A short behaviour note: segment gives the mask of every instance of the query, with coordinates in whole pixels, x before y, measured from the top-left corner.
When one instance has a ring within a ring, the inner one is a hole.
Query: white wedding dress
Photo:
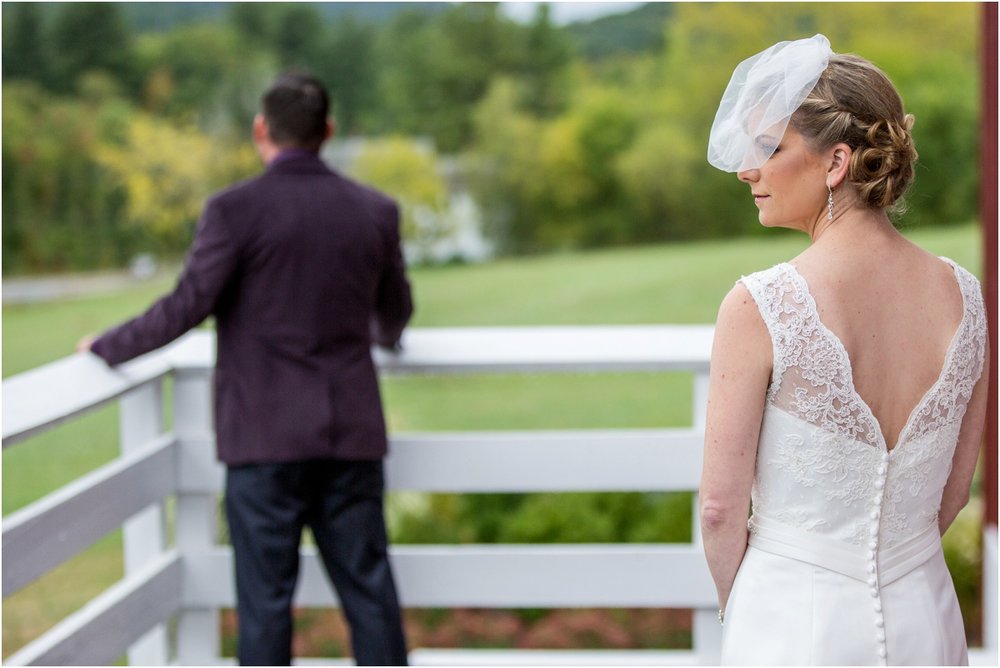
[[[964,299],[964,313],[937,380],[913,410],[893,449],[888,448],[877,420],[854,388],[850,361],[840,340],[821,321],[805,280],[790,263],[742,278],[757,304],[773,342],[773,372],[762,423],[752,495],[749,544],[725,610],[722,664],[761,665],[956,665],[968,663],[964,628],[954,588],[942,554],[937,515],[963,418],[974,387],[982,371],[986,335],[985,312],[977,279],[947,259],[953,267]]]

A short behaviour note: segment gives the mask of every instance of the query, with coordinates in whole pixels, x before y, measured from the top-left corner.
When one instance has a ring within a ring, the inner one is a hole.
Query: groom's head
[[[320,81],[311,76],[300,73],[287,73],[278,77],[263,96],[261,116],[271,142],[280,148],[299,148],[317,150],[332,133],[332,125],[329,119],[329,99],[326,89]]]

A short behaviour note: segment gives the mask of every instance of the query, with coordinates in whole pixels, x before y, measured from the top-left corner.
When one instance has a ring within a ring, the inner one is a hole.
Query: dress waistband
[[[864,582],[870,578],[869,566],[872,562],[872,553],[864,546],[855,546],[836,539],[795,528],[773,520],[755,515],[750,521],[749,545],[759,550],[813,564]],[[935,523],[898,545],[877,550],[878,582],[884,586],[905,575],[926,561],[941,549],[939,526]]]

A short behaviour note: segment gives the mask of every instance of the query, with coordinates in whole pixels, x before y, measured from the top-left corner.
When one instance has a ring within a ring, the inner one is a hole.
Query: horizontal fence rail
[[[125,578],[8,659],[9,664],[108,664],[126,653],[131,664],[207,665],[232,662],[220,657],[219,609],[235,606],[231,550],[217,536],[217,511],[225,470],[215,459],[210,405],[214,336],[203,329],[189,334],[170,346],[112,370],[91,355],[77,355],[3,381],[3,442],[4,448],[112,402],[120,402],[122,457],[3,519],[3,586],[5,598],[73,556],[107,533],[124,526]],[[691,428],[393,434],[386,470],[387,489],[429,493],[697,492],[712,328],[707,325],[419,329],[406,332],[401,353],[372,350],[381,374],[563,373],[584,372],[692,372],[693,411]],[[608,652],[412,650],[411,663],[450,665],[565,664],[684,664],[717,662],[721,632],[715,617],[715,592],[704,560],[692,507],[693,542],[676,544],[582,545],[395,545],[390,550],[404,607],[451,608],[669,607],[694,609],[692,650]],[[305,547],[296,604],[307,607],[337,607],[337,600],[313,548]],[[165,501],[175,507],[173,541],[167,540]],[[173,428],[164,427],[164,400],[173,403]],[[172,394],[163,396],[166,377],[172,377]]]
[[[180,594],[182,583],[181,558],[175,553],[166,553],[144,567],[140,571],[120,581],[63,621],[41,638],[9,657],[4,663],[8,665],[111,665],[144,633],[154,626],[165,622],[181,608]]]
[[[76,355],[3,380],[2,393],[3,412],[2,443],[4,448],[92,411],[149,382],[157,381],[170,372],[169,360],[161,353],[152,353],[110,372],[101,360],[91,355]]]
[[[26,508],[3,518],[3,586],[4,598],[12,594],[89,546],[108,533],[120,527],[126,520],[155,502],[162,500],[176,490],[174,474],[174,439],[164,435],[140,452],[125,456],[75,481]]]
[[[393,440],[391,453],[386,462],[387,484],[394,488],[408,490],[465,493],[485,492],[620,491],[690,491],[701,470],[701,435],[693,430],[651,430],[622,430],[538,432],[447,433],[400,436]]]
[[[660,608],[668,601],[673,608],[702,608],[715,606],[715,596],[700,549],[685,544],[671,545],[428,545],[394,546],[390,551],[403,607],[434,608],[469,607],[480,608],[568,608],[579,607]],[[186,606],[205,608],[231,607],[235,599],[231,551],[221,546],[185,565],[182,600]],[[336,607],[340,604],[328,583],[315,549],[305,547],[295,602],[302,607]],[[679,572],[688,576],[682,580],[676,576]]]

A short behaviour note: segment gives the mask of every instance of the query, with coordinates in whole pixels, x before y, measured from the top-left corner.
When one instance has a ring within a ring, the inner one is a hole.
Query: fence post
[[[700,665],[717,665],[721,654],[722,630],[717,617],[717,612],[713,610],[696,609],[693,614],[692,644]],[[695,373],[692,402],[693,426],[696,431],[701,434],[705,432],[709,380],[708,369]],[[702,538],[700,530],[699,497],[697,491],[694,496],[692,524],[692,543],[698,547],[702,547]]]
[[[121,397],[119,404],[120,451],[124,455],[141,448],[164,432],[164,425],[162,379],[158,379],[132,390]],[[166,547],[166,523],[163,503],[155,503],[123,523],[124,569],[126,576],[136,573],[162,554]],[[168,640],[166,626],[161,624],[153,628],[128,649],[128,661],[129,665],[165,665],[168,661]]]
[[[186,441],[196,441],[205,444],[213,442],[213,428],[211,402],[211,372],[207,371],[175,371],[174,394],[174,429],[181,451],[189,451],[184,446]],[[184,560],[189,563],[206,557],[217,544],[217,495],[213,493],[179,493],[177,497],[176,526],[176,539],[177,547]],[[214,608],[191,609],[182,607],[177,626],[177,663],[181,665],[207,665],[217,663],[221,652],[219,610]],[[204,452],[196,451],[198,457],[204,456],[208,467],[214,465],[214,453],[206,447]]]
[[[983,648],[988,651],[995,661],[998,651],[998,614],[997,605],[998,583],[998,568],[997,547],[998,539],[996,527],[987,525],[983,531],[983,557],[982,570],[983,576],[981,590],[982,596]]]
[[[704,435],[705,430],[708,392],[708,376],[707,372],[695,372],[693,382],[692,405],[692,427],[699,434]],[[699,496],[697,489],[693,497],[692,512],[692,543],[697,546],[701,546],[702,540],[700,529]]]

